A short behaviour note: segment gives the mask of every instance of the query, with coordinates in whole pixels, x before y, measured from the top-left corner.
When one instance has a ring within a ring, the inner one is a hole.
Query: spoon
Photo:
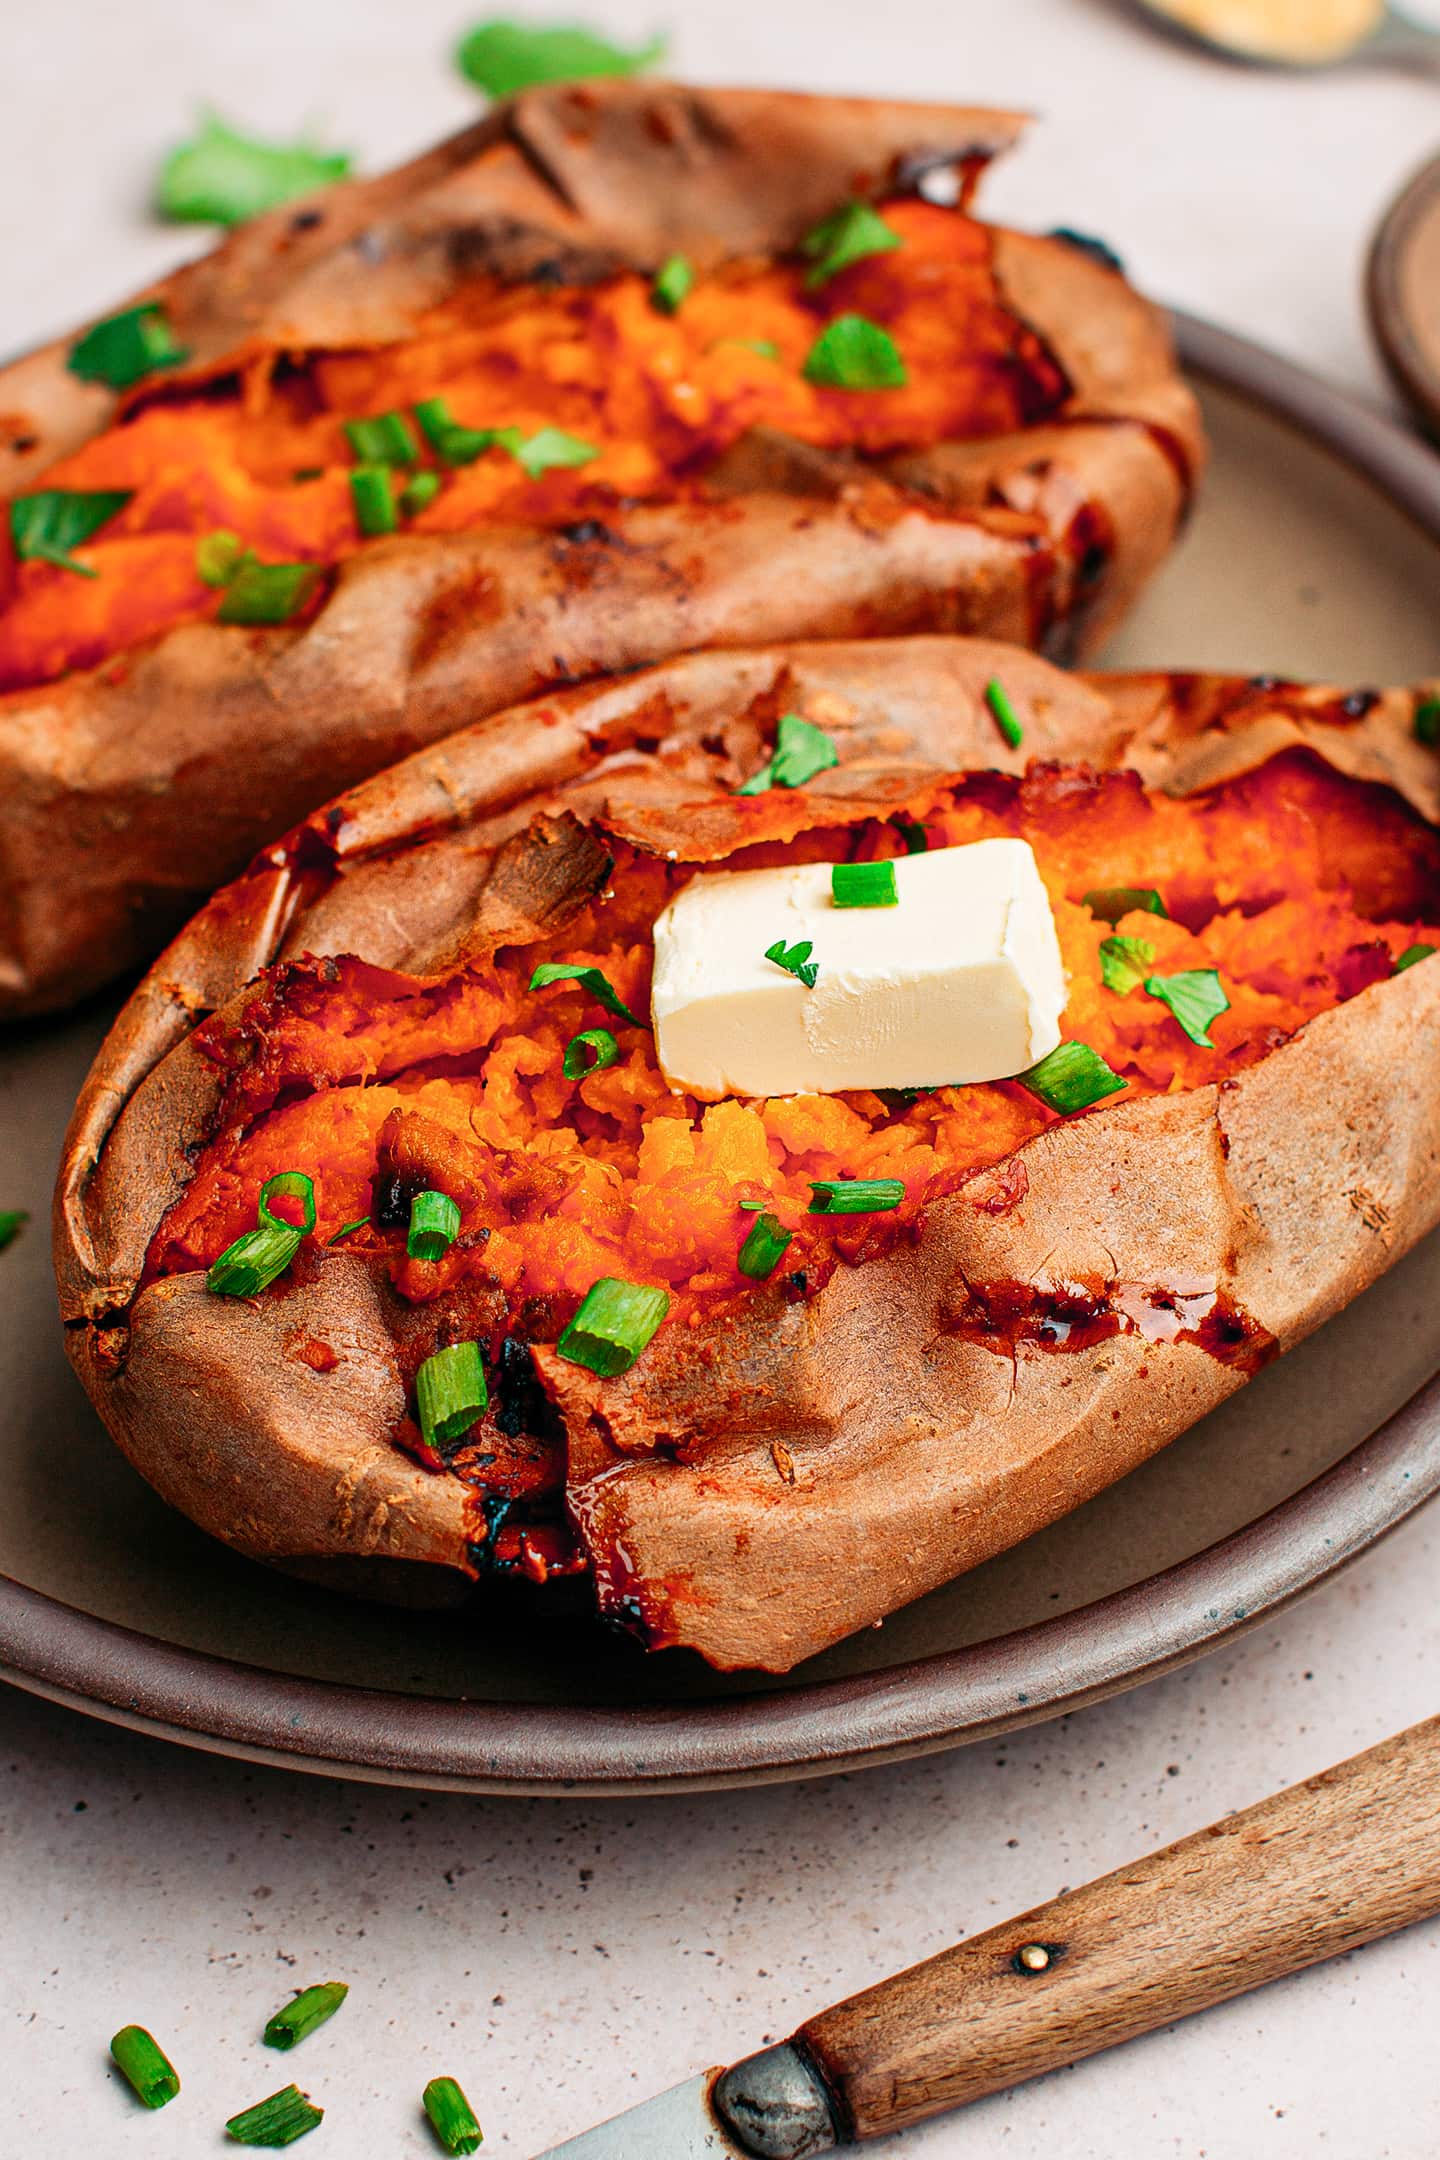
[[[1231,58],[1266,65],[1320,69],[1353,60],[1440,67],[1440,28],[1419,23],[1382,0],[1138,0],[1143,8],[1212,50]]]

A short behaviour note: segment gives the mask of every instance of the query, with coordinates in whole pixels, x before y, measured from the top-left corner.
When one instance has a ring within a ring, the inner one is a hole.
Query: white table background
[[[1431,1512],[1330,1588],[1238,1647],[1142,1692],[1005,1742],[895,1769],[787,1788],[629,1804],[425,1797],[240,1766],[133,1737],[0,1690],[0,2146],[16,2154],[99,2153],[170,2160],[223,2150],[222,2118],[297,2073],[331,2108],[314,2154],[421,2155],[432,2149],[414,2103],[426,2077],[450,2070],[472,2093],[492,2152],[519,2160],[703,2066],[785,2033],[805,2012],[1335,1760],[1436,1709],[1440,1517]],[[1383,399],[1358,300],[1365,241],[1382,204],[1440,137],[1440,83],[1368,71],[1307,80],[1240,71],[1178,46],[1101,0],[577,0],[569,12],[637,36],[668,20],[676,70],[698,78],[1017,104],[1042,116],[1028,144],[987,188],[990,214],[1108,235],[1143,284]],[[259,131],[312,123],[373,166],[410,152],[474,114],[476,100],[446,65],[465,0],[5,0],[0,85],[5,350],[91,314],[204,239],[147,223],[143,203],[157,156],[205,100]],[[874,2150],[899,2160],[1063,2153],[1065,2160],[1429,2159],[1438,2148],[1440,1924],[1428,1926]],[[132,2018],[153,2026],[183,2068],[184,2100],[151,2118],[106,2073],[107,2035]],[[352,1982],[351,2003],[293,2064],[249,2038],[292,1986],[328,1976]]]

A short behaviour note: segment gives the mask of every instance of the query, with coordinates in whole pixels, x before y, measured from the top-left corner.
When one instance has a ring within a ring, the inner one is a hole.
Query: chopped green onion
[[[418,402],[413,408],[414,415],[429,446],[448,465],[470,464],[496,443],[495,429],[475,429],[453,421],[443,399],[432,398]]]
[[[877,390],[903,386],[908,379],[904,361],[892,337],[884,328],[861,315],[852,313],[837,317],[819,334],[802,368],[806,378],[817,385],[848,390]]]
[[[818,963],[812,961],[813,940],[799,941],[787,949],[783,937],[766,949],[764,957],[782,970],[797,978],[808,989],[815,987],[819,971]]]
[[[899,904],[894,863],[890,859],[833,865],[831,882],[833,905],[838,908],[860,908],[891,907]]]
[[[309,1986],[301,1991],[271,2017],[263,2030],[264,2045],[281,2050],[290,2049],[333,2016],[345,2000],[349,1991],[346,1983],[331,1982]]]
[[[77,340],[67,356],[67,368],[83,380],[101,382],[113,389],[126,390],[152,372],[181,364],[190,354],[173,339],[163,304],[157,301],[139,303],[97,323]]]
[[[30,1219],[28,1211],[22,1210],[0,1210],[0,1251],[4,1250],[15,1241],[24,1226]]]
[[[224,591],[215,619],[224,624],[276,626],[290,621],[308,605],[323,578],[321,567],[308,563],[265,564],[254,562],[242,565]]]
[[[832,1215],[890,1212],[899,1207],[905,1196],[905,1184],[899,1179],[812,1181],[809,1213]]]
[[[1125,1089],[1130,1084],[1115,1073],[1098,1053],[1079,1041],[1063,1042],[1033,1067],[1015,1076],[1017,1082],[1058,1114],[1071,1115]]]
[[[1429,943],[1419,942],[1409,947],[1399,955],[1394,964],[1394,973],[1403,972],[1436,952],[1437,948]],[[0,1249],[6,1241],[3,1232],[4,1217],[0,1217]]]
[[[897,815],[891,821],[904,843],[908,855],[927,852],[929,848],[928,834],[924,825]]]
[[[435,1190],[424,1190],[412,1199],[407,1241],[408,1257],[434,1262],[443,1258],[460,1231],[461,1209],[449,1195]]]
[[[614,1278],[602,1278],[593,1285],[556,1344],[557,1354],[607,1379],[628,1370],[653,1337],[668,1312],[670,1300],[666,1291]]]
[[[804,785],[821,771],[839,765],[839,753],[834,741],[824,730],[793,713],[781,715],[777,724],[775,752],[765,765],[735,792],[742,796],[754,796],[776,787],[794,788]]]
[[[133,491],[117,490],[86,492],[55,489],[17,497],[10,502],[10,525],[15,554],[22,560],[41,560],[93,579],[99,574],[94,568],[74,560],[70,551],[90,538],[130,503]]]
[[[316,1210],[313,1181],[306,1173],[285,1170],[272,1176],[261,1185],[258,1201],[258,1214],[263,1225],[279,1229],[296,1230],[303,1235],[314,1230],[316,1219]],[[272,1211],[270,1201],[277,1196],[298,1200],[301,1204],[301,1220],[297,1225]]]
[[[870,204],[853,200],[817,224],[801,241],[801,252],[813,259],[804,281],[807,289],[817,289],[855,262],[902,246],[902,239]]]
[[[399,502],[401,511],[406,518],[413,518],[428,508],[440,492],[441,480],[437,473],[428,470],[418,472],[411,477],[401,492]]]
[[[455,53],[459,72],[492,98],[502,98],[536,84],[639,73],[663,59],[668,41],[657,35],[637,49],[625,49],[579,25],[539,26],[502,19],[481,23],[465,35]]]
[[[563,1054],[562,1069],[567,1078],[580,1078],[611,1066],[619,1060],[620,1050],[615,1037],[608,1029],[596,1028],[582,1031],[571,1039]]]
[[[172,150],[164,160],[157,184],[155,206],[160,216],[170,220],[233,225],[348,175],[352,160],[346,153],[323,153],[304,143],[282,145],[262,142],[234,131],[213,114],[206,114],[195,139]]]
[[[287,2146],[318,2126],[325,2111],[315,2106],[293,2083],[228,2120],[226,2126],[229,2137],[235,2142],[252,2147],[277,2148]]]
[[[715,351],[727,348],[737,348],[746,350],[762,358],[777,362],[781,356],[779,347],[773,340],[738,337],[726,337],[714,341],[709,350]]]
[[[695,272],[688,260],[682,254],[672,254],[661,266],[654,278],[651,290],[652,304],[661,312],[674,315],[695,285]]]
[[[579,467],[601,456],[598,448],[557,428],[546,426],[527,438],[518,428],[506,427],[494,431],[494,444],[505,449],[522,467],[529,479],[536,479],[549,469]]]
[[[243,1297],[259,1294],[283,1273],[297,1253],[304,1236],[314,1229],[316,1217],[313,1182],[304,1172],[282,1172],[265,1181],[259,1193],[257,1228],[239,1237],[213,1261],[206,1275],[207,1289],[216,1294]],[[273,1212],[269,1202],[276,1194],[302,1200],[302,1222],[295,1226]]]
[[[1018,749],[1023,741],[1023,729],[1007,691],[997,678],[992,678],[986,686],[985,695],[986,701],[1003,737],[1012,749]]]
[[[202,536],[196,543],[195,556],[196,572],[204,584],[221,590],[231,583],[242,567],[257,560],[237,534],[228,530],[220,529]]]
[[[172,2064],[146,2029],[132,2023],[116,2033],[110,2043],[110,2053],[117,2066],[143,2105],[151,2110],[163,2107],[180,2092],[180,2079]]]
[[[1127,914],[1134,912],[1148,912],[1168,920],[1168,913],[1160,892],[1153,888],[1117,887],[1091,889],[1083,895],[1082,904],[1097,918],[1115,925]]]
[[[603,972],[598,967],[557,963],[541,963],[534,969],[528,988],[532,992],[558,982],[574,981],[614,1016],[633,1025],[646,1026],[645,1022],[629,1010],[612,987]]]
[[[1175,1019],[1192,1042],[1213,1049],[1213,1041],[1208,1032],[1209,1023],[1229,1009],[1230,1001],[1222,986],[1218,971],[1213,968],[1180,972],[1167,977],[1150,975],[1144,982],[1145,991],[1167,1005]]]
[[[480,1346],[474,1341],[463,1341],[435,1351],[417,1370],[415,1385],[417,1420],[426,1443],[441,1452],[465,1436],[488,1406],[488,1389]]]
[[[362,535],[370,537],[393,533],[398,529],[399,519],[390,467],[382,464],[365,464],[352,469],[349,480],[357,526]]]
[[[399,411],[389,411],[382,414],[345,421],[344,431],[354,456],[360,464],[410,466],[418,463],[419,449],[409,419]]]
[[[359,1229],[368,1225],[372,1219],[368,1214],[351,1220],[341,1226],[327,1241],[328,1246],[337,1245]]]
[[[451,2155],[469,2155],[476,2152],[483,2141],[480,2125],[462,2089],[453,2078],[442,2076],[428,2081],[422,2096],[425,2112],[444,2150]]]
[[[764,1280],[769,1277],[792,1241],[793,1233],[783,1228],[773,1214],[767,1211],[759,1213],[739,1251],[737,1265],[741,1273],[755,1280]]]
[[[1103,939],[1099,948],[1102,976],[1105,987],[1121,996],[1133,992],[1141,983],[1146,971],[1154,962],[1157,953],[1154,945],[1146,939],[1116,935]]]
[[[1434,747],[1440,746],[1440,698],[1430,697],[1416,704],[1413,719],[1413,731],[1416,739],[1427,746]]]

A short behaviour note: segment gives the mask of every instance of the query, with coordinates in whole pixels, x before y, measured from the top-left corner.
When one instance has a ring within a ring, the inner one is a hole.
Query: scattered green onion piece
[[[742,1274],[759,1281],[769,1278],[792,1241],[793,1233],[783,1228],[773,1214],[767,1211],[759,1213],[739,1251],[737,1265]]]
[[[412,518],[420,514],[436,499],[441,487],[440,475],[432,471],[421,471],[412,476],[401,492],[398,503],[405,518]]]
[[[436,1351],[422,1363],[416,1375],[415,1390],[418,1422],[425,1442],[442,1453],[466,1435],[488,1406],[488,1390],[480,1346],[474,1341],[463,1341]]]
[[[1430,747],[1440,747],[1440,698],[1430,697],[1417,704],[1413,718],[1413,732],[1418,741]]]
[[[1103,940],[1099,948],[1102,976],[1105,987],[1118,995],[1126,995],[1140,986],[1146,971],[1154,962],[1157,953],[1154,945],[1147,939],[1115,935]]]
[[[1209,1023],[1230,1008],[1230,1001],[1222,986],[1219,972],[1213,968],[1179,972],[1167,977],[1151,975],[1144,980],[1145,991],[1167,1005],[1175,1019],[1192,1042],[1207,1048],[1215,1047],[1208,1030]]]
[[[461,1210],[450,1195],[435,1190],[424,1190],[412,1199],[407,1241],[407,1254],[412,1258],[433,1262],[442,1259],[460,1232]]]
[[[527,438],[518,428],[508,427],[494,431],[494,444],[505,449],[522,467],[529,479],[536,479],[551,469],[580,467],[601,455],[597,447],[554,427],[546,426]]]
[[[804,280],[806,288],[813,291],[856,262],[902,246],[902,239],[867,202],[851,201],[816,225],[801,242],[801,251],[813,260]]]
[[[177,366],[189,357],[188,350],[175,343],[162,302],[141,302],[97,323],[77,340],[67,356],[67,368],[82,380],[101,382],[113,389],[123,391],[159,369]]]
[[[478,2150],[483,2141],[480,2125],[462,2089],[453,2078],[442,2076],[428,2081],[422,2096],[425,2112],[443,2149],[449,2155],[470,2155]]]
[[[398,529],[399,519],[391,469],[383,464],[358,465],[350,471],[349,480],[357,526],[363,536],[372,537],[393,533]]]
[[[905,1184],[899,1179],[848,1180],[812,1181],[809,1213],[830,1215],[863,1214],[893,1211],[900,1206],[905,1196]]]
[[[675,315],[695,284],[695,272],[687,258],[680,254],[672,254],[661,266],[654,278],[651,290],[651,302],[659,312]]]
[[[580,1078],[609,1067],[619,1061],[620,1049],[615,1037],[608,1029],[596,1028],[582,1031],[571,1039],[563,1054],[562,1069],[567,1078]]]
[[[1429,943],[1416,942],[1399,955],[1394,964],[1394,973],[1398,974],[1407,970],[1435,953],[1437,948]],[[3,1233],[3,1224],[6,1218],[0,1215],[0,1250],[6,1240]]]
[[[212,1293],[240,1297],[256,1296],[284,1273],[302,1243],[300,1232],[263,1227],[243,1234],[221,1253],[207,1271],[206,1286]]]
[[[235,131],[213,114],[206,114],[195,139],[172,150],[164,160],[157,183],[155,205],[161,218],[231,226],[348,175],[352,160],[346,153],[322,153],[304,142],[284,145],[262,142]]]
[[[871,908],[897,906],[898,898],[894,862],[888,859],[833,865],[832,870],[832,904],[838,908]]]
[[[598,967],[557,963],[541,963],[534,970],[528,988],[533,992],[558,982],[574,981],[614,1016],[633,1025],[644,1026],[645,1022],[630,1011],[622,1001]]]
[[[777,724],[775,752],[763,767],[735,791],[740,796],[755,796],[777,786],[792,789],[806,784],[820,772],[838,765],[839,753],[834,741],[824,730],[793,713],[782,714]]]
[[[262,1225],[278,1229],[298,1231],[302,1235],[313,1231],[316,1221],[316,1210],[313,1181],[307,1174],[296,1171],[283,1171],[272,1176],[261,1185],[258,1200],[258,1212]],[[296,1225],[273,1212],[270,1203],[277,1195],[301,1202],[301,1221]]]
[[[1091,889],[1083,895],[1082,904],[1097,918],[1115,925],[1130,912],[1147,912],[1169,920],[1162,896],[1155,888],[1117,887]]]
[[[781,358],[780,348],[773,340],[738,337],[725,337],[715,341],[709,349],[714,351],[726,348],[741,348],[769,361],[777,361]]]
[[[1129,1083],[1116,1074],[1098,1053],[1079,1041],[1063,1042],[1033,1067],[1015,1076],[1018,1083],[1057,1113],[1069,1116],[1129,1087]]]
[[[637,49],[626,49],[577,25],[540,26],[499,19],[481,23],[467,33],[456,50],[456,64],[461,74],[492,98],[504,98],[535,84],[639,73],[657,64],[664,56],[668,40],[658,35]]]
[[[885,329],[862,315],[851,313],[836,317],[819,335],[804,363],[803,373],[809,381],[823,387],[863,391],[902,387],[908,380],[905,363],[892,337]]]
[[[328,1246],[335,1246],[359,1229],[368,1226],[371,1220],[369,1214],[344,1223],[327,1241]]]
[[[384,465],[413,466],[419,461],[419,449],[409,418],[398,410],[344,422],[344,431],[355,459],[362,465]]]
[[[172,2064],[146,2029],[132,2023],[116,2033],[110,2043],[110,2055],[141,2103],[151,2110],[162,2108],[180,2092],[180,2079]]]
[[[607,1379],[628,1370],[654,1336],[669,1309],[670,1299],[665,1291],[616,1278],[601,1278],[592,1286],[556,1344],[557,1354]]]
[[[257,559],[234,531],[219,529],[204,535],[196,542],[195,557],[196,572],[204,584],[215,589],[223,589],[231,583],[242,566]]]
[[[286,623],[305,609],[324,576],[319,566],[308,563],[265,564],[256,562],[242,565],[225,589],[215,619],[225,624],[274,626]]]
[[[70,551],[90,538],[130,503],[133,491],[119,490],[88,492],[53,489],[16,497],[10,503],[11,534],[16,556],[22,560],[40,560],[93,579],[99,574],[94,568],[74,560]]]
[[[315,2106],[293,2083],[228,2120],[226,2126],[229,2137],[237,2143],[253,2147],[276,2148],[287,2146],[318,2126],[325,2111]]]
[[[448,466],[470,464],[496,443],[496,431],[492,429],[475,429],[453,421],[442,398],[422,400],[413,407],[414,416],[429,446]]]
[[[766,949],[764,957],[782,970],[797,978],[808,989],[814,988],[818,977],[819,965],[811,959],[814,941],[802,940],[787,949],[783,937]]]
[[[928,834],[923,824],[897,816],[891,821],[904,843],[908,855],[927,852],[929,848]]]
[[[1008,693],[998,678],[992,678],[986,686],[985,695],[986,701],[1003,737],[1012,749],[1018,749],[1023,741],[1023,729]]]
[[[25,1224],[31,1219],[27,1210],[0,1210],[0,1251],[6,1250],[16,1240]]]
[[[766,1203],[764,1199],[742,1199],[737,1203],[740,1210],[754,1213],[764,1210]]]
[[[263,2044],[279,2050],[289,2050],[334,2015],[346,1998],[349,1991],[346,1983],[330,1982],[310,1986],[301,1991],[271,2017],[264,2028]]]

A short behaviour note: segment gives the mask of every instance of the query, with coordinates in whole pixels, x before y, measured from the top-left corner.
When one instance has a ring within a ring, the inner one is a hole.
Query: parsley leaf
[[[787,949],[783,937],[766,950],[764,957],[776,966],[800,980],[806,988],[814,988],[818,977],[818,964],[811,959],[813,940],[800,941]]]
[[[812,347],[803,367],[804,376],[815,385],[851,390],[877,390],[904,386],[909,379],[903,359],[890,333],[866,317],[853,313],[839,315],[824,328]]]
[[[652,67],[664,57],[668,40],[658,35],[639,48],[627,50],[579,25],[540,26],[498,18],[477,25],[464,36],[455,54],[460,73],[492,98],[502,98],[536,84],[596,77],[632,75]]]
[[[16,556],[22,560],[41,560],[90,578],[99,576],[95,569],[74,559],[70,551],[90,538],[130,503],[133,491],[119,490],[88,492],[53,489],[14,498],[10,505],[11,534]]]
[[[791,789],[804,785],[821,771],[839,765],[839,753],[833,739],[822,729],[794,714],[786,713],[777,722],[776,747],[772,758],[735,792],[742,796],[755,796],[777,786]]]
[[[813,260],[804,280],[807,289],[816,289],[856,262],[902,246],[902,239],[869,204],[853,200],[816,225],[801,242],[801,251]]]
[[[169,152],[160,170],[155,199],[157,212],[168,220],[234,225],[292,199],[346,177],[353,161],[345,152],[324,152],[307,143],[279,144],[263,142],[234,130],[212,113],[206,113],[194,138]]]
[[[1141,984],[1147,968],[1153,964],[1156,954],[1155,946],[1146,939],[1126,936],[1112,936],[1103,940],[1099,948],[1102,976],[1105,987],[1120,995],[1128,994]]]
[[[1151,975],[1144,980],[1144,990],[1167,1005],[1175,1019],[1193,1043],[1210,1048],[1216,1047],[1208,1032],[1209,1023],[1230,1008],[1230,1001],[1216,969],[1187,970],[1167,977]]]

